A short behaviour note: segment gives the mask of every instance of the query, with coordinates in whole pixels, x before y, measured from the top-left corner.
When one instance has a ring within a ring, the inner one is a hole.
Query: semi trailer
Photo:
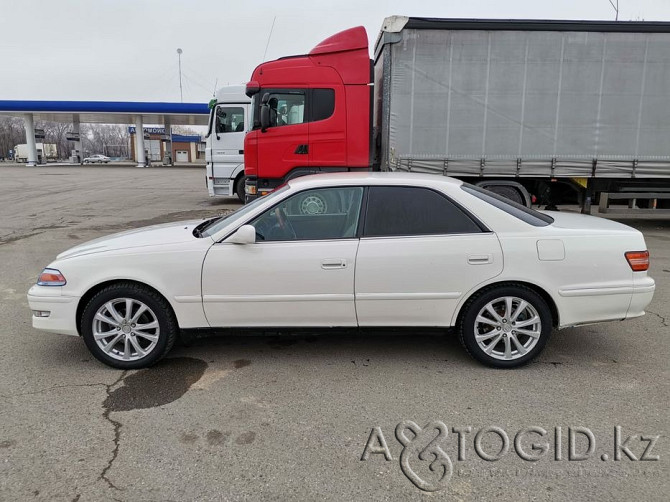
[[[454,176],[528,205],[533,200],[549,205],[578,200],[586,212],[601,193],[629,193],[639,199],[653,199],[662,208],[670,192],[670,22],[640,22],[438,19],[395,16],[385,19],[370,58],[366,29],[358,27],[343,31],[321,42],[307,54],[263,63],[255,69],[245,91],[252,99],[253,124],[245,139],[244,155],[247,199],[267,193],[293,177],[327,171],[371,170],[423,172]]]

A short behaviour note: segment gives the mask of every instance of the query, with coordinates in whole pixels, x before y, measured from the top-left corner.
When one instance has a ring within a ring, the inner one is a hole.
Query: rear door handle
[[[342,259],[326,259],[321,262],[321,268],[326,270],[341,269],[346,268],[346,260]]]
[[[493,262],[493,256],[489,254],[490,255],[469,255],[468,258],[468,263],[472,265],[487,264],[489,264]]]

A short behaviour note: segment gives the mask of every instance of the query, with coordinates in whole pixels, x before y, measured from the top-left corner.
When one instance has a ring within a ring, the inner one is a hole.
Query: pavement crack
[[[120,491],[122,491],[122,489],[118,487],[109,479],[107,475],[118,455],[120,444],[120,430],[122,426],[122,423],[110,417],[111,409],[110,407],[105,407],[103,414],[103,418],[112,424],[114,432],[114,447],[112,452],[112,456],[105,467],[100,474],[98,479],[105,481],[110,488]],[[111,394],[112,388],[119,384],[125,377],[127,373],[125,369],[116,381],[106,386],[107,399]]]
[[[663,326],[668,327],[670,327],[670,323],[667,319],[667,318],[655,312],[651,311],[647,309],[646,312],[650,314],[652,314],[659,318],[661,321]]]

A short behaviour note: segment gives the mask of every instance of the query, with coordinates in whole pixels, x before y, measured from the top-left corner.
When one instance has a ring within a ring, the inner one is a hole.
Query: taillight
[[[649,253],[646,249],[645,251],[630,251],[625,253],[625,257],[633,271],[644,271],[648,270],[649,266]]]
[[[64,286],[66,283],[66,279],[60,271],[55,269],[45,268],[40,275],[37,280],[37,284],[41,286]]]

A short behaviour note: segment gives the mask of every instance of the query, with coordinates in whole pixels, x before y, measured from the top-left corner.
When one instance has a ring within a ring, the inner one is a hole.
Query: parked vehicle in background
[[[217,91],[216,99],[210,102],[210,113],[209,126],[206,138],[206,180],[209,196],[236,196],[244,203],[244,156],[243,152],[245,132],[250,129],[250,107],[251,99],[246,96],[244,86],[225,86]]]
[[[86,163],[109,163],[111,159],[108,157],[104,155],[100,154],[95,154],[88,157],[84,158],[83,162]]]
[[[36,143],[37,157],[37,163],[42,164],[51,161],[56,161],[58,157],[57,148],[57,144]],[[14,161],[18,163],[24,163],[28,162],[28,144],[17,144],[14,149]]]
[[[650,259],[642,233],[615,221],[583,215],[533,211],[482,189],[448,177],[402,173],[340,173],[299,178],[227,216],[201,221],[181,222],[133,230],[88,242],[64,252],[45,268],[27,295],[35,329],[81,336],[94,356],[108,365],[125,369],[147,367],[166,355],[181,332],[212,333],[227,328],[376,328],[380,327],[439,328],[457,327],[467,352],[486,365],[509,368],[527,363],[540,353],[554,328],[642,316],[653,295],[655,283],[647,274]]]
[[[457,177],[527,205],[533,193],[546,205],[579,199],[587,209],[600,192],[659,192],[659,206],[669,203],[670,175],[670,79],[665,77],[670,73],[670,22],[634,22],[436,19],[395,17],[385,19],[370,60],[367,35],[363,27],[349,29],[324,40],[307,54],[263,63],[255,69],[246,90],[253,98],[254,126],[245,139],[245,164],[249,197],[266,193],[289,179],[309,173],[365,169],[432,173]],[[288,108],[281,123],[275,118]]]

